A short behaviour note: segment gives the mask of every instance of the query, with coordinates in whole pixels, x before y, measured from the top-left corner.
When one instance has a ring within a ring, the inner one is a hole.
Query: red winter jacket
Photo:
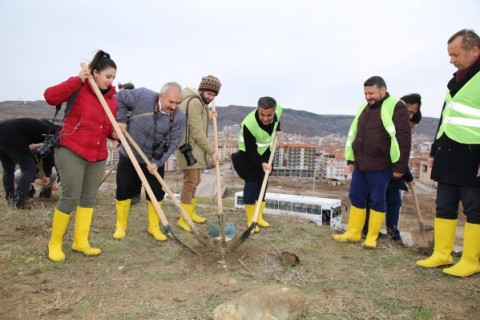
[[[44,97],[49,104],[54,106],[68,101],[70,97],[75,91],[79,91],[72,108],[66,117],[59,135],[60,145],[67,148],[81,157],[90,162],[98,162],[106,159],[108,155],[106,141],[107,137],[112,139],[113,127],[108,118],[89,81],[82,82],[79,77],[73,77],[61,83],[45,90]],[[112,85],[104,95],[106,101],[115,118],[117,115],[117,102],[114,97],[115,93],[115,89]]]

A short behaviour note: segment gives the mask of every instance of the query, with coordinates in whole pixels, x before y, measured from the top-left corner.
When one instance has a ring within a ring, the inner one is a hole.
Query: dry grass
[[[479,319],[480,287],[479,274],[463,280],[444,275],[440,269],[428,270],[416,268],[415,261],[424,257],[411,249],[403,248],[384,240],[380,241],[378,250],[363,250],[360,244],[343,244],[330,240],[331,229],[286,217],[266,216],[272,226],[251,237],[234,252],[223,256],[217,251],[209,251],[192,236],[175,227],[178,214],[173,206],[166,202],[164,209],[175,234],[183,242],[201,253],[201,257],[192,254],[172,241],[157,242],[146,233],[147,221],[145,199],[131,210],[127,237],[120,241],[112,238],[115,224],[114,195],[110,190],[98,195],[98,204],[90,237],[90,244],[103,248],[99,257],[86,257],[70,250],[74,220],[68,229],[64,247],[67,258],[64,263],[53,263],[46,258],[54,200],[42,202],[35,198],[36,209],[29,211],[15,211],[6,207],[4,201],[0,200],[0,283],[0,319],[210,319],[212,311],[216,306],[250,289],[275,283],[298,288],[307,295],[307,311],[304,319]],[[234,222],[238,233],[246,229],[244,213],[229,207],[232,199],[224,201],[226,220]],[[291,268],[278,257],[283,250],[293,253],[300,259],[300,266]],[[201,199],[200,214],[215,219],[216,208],[209,199]],[[335,192],[330,186],[326,193]],[[340,192],[344,195],[345,187]]]

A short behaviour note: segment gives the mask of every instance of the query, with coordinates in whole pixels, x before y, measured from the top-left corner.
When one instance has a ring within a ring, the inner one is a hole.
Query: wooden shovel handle
[[[266,172],[263,179],[261,188],[258,200],[255,209],[252,221],[252,223],[256,223],[257,221],[260,210],[261,205],[265,192],[269,176],[271,173],[271,171],[267,173]],[[277,136],[275,136],[271,149],[271,153],[269,158],[268,163],[270,166],[272,165],[275,152],[276,148],[277,140],[278,140]]]
[[[155,172],[155,176],[157,180],[158,180],[162,187],[167,193],[179,211],[182,216],[187,222],[189,226],[193,229],[197,228],[193,223],[190,218],[186,213],[181,205],[179,200],[175,196],[174,194],[168,186],[165,181],[158,172]],[[129,142],[134,148],[146,164],[150,165],[151,163],[148,158],[129,133],[127,130],[124,134]]]
[[[115,131],[127,153],[138,175],[141,180],[150,199],[165,229],[167,229],[168,223],[164,213],[159,204],[148,182],[125,137],[110,109],[92,76],[87,79],[90,83],[106,114],[114,128]],[[81,63],[81,68],[87,68],[86,63]]]
[[[215,152],[217,156],[215,160],[216,185],[217,187],[217,205],[218,213],[221,214],[223,213],[223,207],[221,189],[220,167],[218,150],[219,152],[218,132],[217,121],[216,110],[216,106],[215,101],[212,101],[211,104],[212,111],[214,112],[213,119],[214,142]]]
[[[412,185],[411,187],[412,195],[414,201],[415,209],[419,221],[419,225],[422,236],[426,244],[428,244],[428,241],[426,236],[424,224],[423,219],[420,208],[418,198],[416,192],[415,186]]]

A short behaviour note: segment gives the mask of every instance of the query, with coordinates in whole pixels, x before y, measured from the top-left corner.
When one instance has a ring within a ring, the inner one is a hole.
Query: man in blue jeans
[[[389,237],[393,242],[403,245],[403,243],[398,226],[399,226],[399,217],[402,204],[401,190],[406,191],[415,184],[413,177],[409,169],[408,169],[401,179],[393,179],[390,181],[386,191],[386,201],[387,205],[386,214],[386,223],[387,235],[380,233],[379,238]],[[409,112],[410,122],[410,126],[412,129],[418,125],[422,117],[420,109],[421,103],[421,95],[413,93],[402,97],[401,100],[405,102]],[[369,210],[367,205],[367,217],[362,232],[365,237],[368,232]]]
[[[352,172],[352,176],[349,193],[351,204],[347,230],[342,234],[331,235],[333,240],[341,242],[357,242],[361,240],[362,229],[365,224],[367,203],[370,208],[369,230],[362,247],[366,249],[374,249],[377,245],[377,239],[386,214],[386,190],[391,178],[399,179],[404,175],[408,167],[408,161],[411,145],[411,132],[407,107],[403,101],[392,96],[388,92],[384,79],[378,76],[372,76],[364,82],[364,89],[365,101],[359,109],[350,127],[345,147],[345,158],[348,164],[348,171]]]

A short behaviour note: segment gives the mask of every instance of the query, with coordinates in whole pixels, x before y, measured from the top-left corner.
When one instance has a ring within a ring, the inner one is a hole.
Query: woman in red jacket
[[[113,127],[105,113],[103,108],[87,78],[93,77],[115,118],[117,113],[117,103],[114,97],[116,93],[112,83],[116,75],[117,68],[115,63],[106,52],[100,50],[96,54],[88,67],[80,71],[79,76],[70,78],[61,83],[45,90],[44,97],[48,103],[55,106],[68,101],[75,93],[73,106],[64,119],[64,123],[58,135],[59,147],[55,151],[55,162],[62,181],[62,193],[56,205],[54,213],[51,236],[48,248],[48,258],[53,261],[64,261],[65,255],[62,250],[63,238],[69,223],[72,213],[76,207],[74,238],[72,249],[88,255],[100,255],[101,249],[90,247],[88,239],[94,208],[96,196],[102,176],[105,170],[107,154],[106,138],[113,139]]]

